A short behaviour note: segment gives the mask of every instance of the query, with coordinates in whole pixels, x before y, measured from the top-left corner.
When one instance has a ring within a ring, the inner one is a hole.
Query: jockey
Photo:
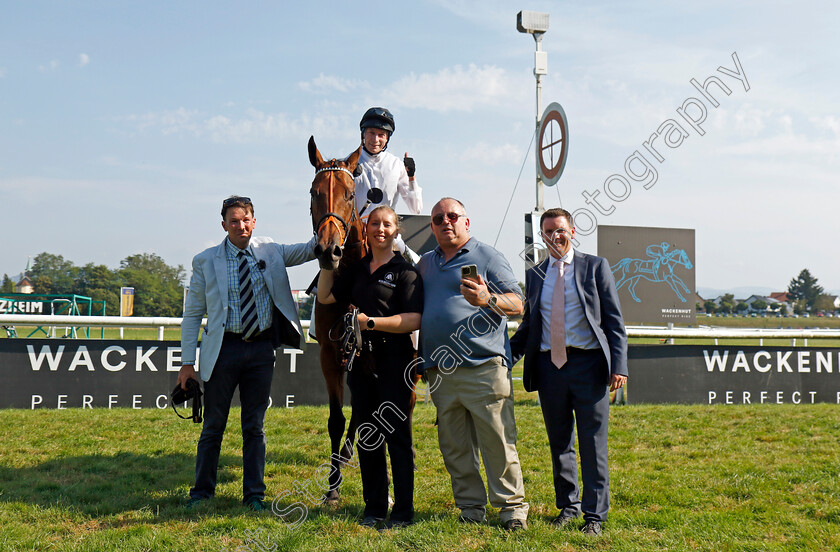
[[[383,193],[383,200],[378,204],[372,204],[367,207],[363,216],[372,211],[377,205],[384,204],[394,209],[400,195],[411,213],[418,214],[422,211],[422,189],[416,182],[414,160],[406,153],[403,160],[385,150],[395,128],[394,119],[389,110],[379,107],[372,107],[366,111],[360,122],[362,148],[355,177],[357,209],[361,212],[367,201],[367,191],[373,188],[379,188]],[[419,257],[407,247],[400,235],[394,242],[401,254],[408,255],[414,263]]]

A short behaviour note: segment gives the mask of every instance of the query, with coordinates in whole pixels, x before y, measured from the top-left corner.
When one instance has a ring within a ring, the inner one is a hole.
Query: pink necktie
[[[552,361],[559,370],[567,361],[566,347],[565,316],[565,302],[564,261],[559,259],[555,264],[559,267],[558,276],[555,282],[552,299],[550,330],[551,340],[551,357]]]

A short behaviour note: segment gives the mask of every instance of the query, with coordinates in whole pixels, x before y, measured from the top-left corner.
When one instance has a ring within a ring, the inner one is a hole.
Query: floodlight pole
[[[535,210],[539,212],[544,211],[544,205],[543,194],[544,188],[542,180],[540,176],[540,163],[541,147],[539,134],[541,111],[541,76],[548,73],[545,67],[540,68],[540,60],[546,61],[547,54],[541,50],[541,41],[544,33],[540,32],[534,32],[533,34],[536,49],[535,54],[535,64],[534,73],[536,81],[536,104],[535,127],[535,163],[536,185],[536,205]]]

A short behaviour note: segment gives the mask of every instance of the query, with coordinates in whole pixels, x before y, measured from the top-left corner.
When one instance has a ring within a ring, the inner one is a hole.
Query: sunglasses
[[[228,198],[223,201],[223,208],[227,208],[235,204],[239,203],[248,205],[252,203],[250,198],[241,196],[233,196]]]
[[[465,214],[461,214],[453,212],[447,213],[434,215],[432,218],[432,222],[437,226],[443,225],[445,220],[447,220],[453,224],[457,222],[459,218],[467,216]]]

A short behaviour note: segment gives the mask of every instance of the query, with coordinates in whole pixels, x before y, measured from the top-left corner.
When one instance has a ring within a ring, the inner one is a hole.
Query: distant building
[[[15,292],[18,293],[31,294],[34,292],[34,288],[28,276],[24,276],[15,286]]]
[[[787,292],[773,292],[768,296],[778,302],[783,303],[787,303],[788,301],[788,296]]]

